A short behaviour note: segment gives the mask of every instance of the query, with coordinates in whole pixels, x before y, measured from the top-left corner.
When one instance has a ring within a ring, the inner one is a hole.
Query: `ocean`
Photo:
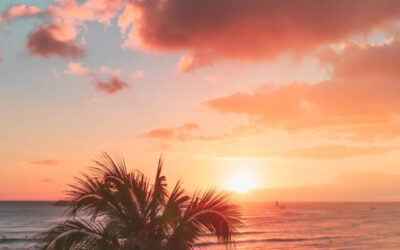
[[[236,237],[236,244],[231,246],[232,249],[372,249],[400,249],[400,202],[385,203],[377,202],[344,203],[334,202],[330,203],[308,202],[288,202],[283,204],[287,209],[276,208],[273,203],[250,203],[240,204],[243,208],[243,219],[246,226]],[[0,202],[0,249],[34,249],[33,235],[65,219],[64,207],[53,206],[51,202]],[[224,245],[218,244],[214,238],[204,235],[195,248],[200,249],[227,249]]]

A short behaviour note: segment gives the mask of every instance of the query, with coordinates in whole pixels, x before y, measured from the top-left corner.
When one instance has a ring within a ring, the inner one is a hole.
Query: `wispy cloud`
[[[176,140],[185,141],[190,139],[194,139],[194,137],[198,137],[193,134],[193,132],[200,130],[200,126],[198,124],[192,123],[188,123],[176,128],[164,128],[154,129],[147,132],[142,135],[143,137],[148,138],[156,139],[169,140]]]
[[[61,161],[53,159],[42,159],[44,160],[39,160],[27,162],[32,165],[36,165],[53,166],[58,165],[62,162]]]
[[[39,7],[35,6],[28,6],[24,4],[20,5],[12,5],[8,7],[5,11],[1,12],[0,13],[0,23],[4,23],[10,21],[20,18],[27,17],[32,17],[42,15],[41,9]]]
[[[91,69],[87,67],[83,67],[81,63],[69,63],[67,68],[64,72],[65,74],[69,74],[77,76],[90,76],[92,79],[92,83],[95,89],[106,94],[111,95],[128,88],[131,86],[125,81],[120,78],[121,72],[119,69],[113,70],[105,66],[103,66],[98,69]],[[105,74],[107,79],[103,80]]]
[[[400,149],[400,147],[396,146],[374,147],[358,146],[354,146],[336,145],[331,144],[327,145],[322,145],[313,147],[296,149],[291,150],[276,154],[280,156],[286,158],[293,158],[317,160],[327,160],[348,158],[352,157],[367,156],[382,154],[392,152]]]

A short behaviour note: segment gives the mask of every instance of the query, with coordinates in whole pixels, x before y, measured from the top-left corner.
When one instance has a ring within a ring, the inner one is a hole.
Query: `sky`
[[[273,0],[269,1],[217,0],[188,1],[176,0],[37,0],[33,1],[1,0],[0,8],[0,200],[54,200],[63,198],[69,184],[90,166],[103,151],[123,156],[130,169],[138,169],[151,176],[155,173],[158,157],[164,157],[164,172],[171,186],[181,178],[188,192],[211,187],[239,192],[235,197],[244,200],[320,200],[329,201],[400,200],[400,0]]]

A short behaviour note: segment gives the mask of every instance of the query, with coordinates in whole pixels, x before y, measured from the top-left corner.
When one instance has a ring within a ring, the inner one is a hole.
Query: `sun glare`
[[[252,189],[256,187],[255,183],[255,179],[253,175],[251,173],[242,171],[244,172],[239,172],[235,173],[229,178],[227,183],[226,185],[226,189],[234,191],[240,193],[245,193]]]

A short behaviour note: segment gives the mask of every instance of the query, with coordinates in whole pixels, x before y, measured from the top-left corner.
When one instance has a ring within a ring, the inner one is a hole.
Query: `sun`
[[[226,189],[234,191],[240,193],[245,193],[255,188],[256,188],[255,179],[254,175],[252,173],[244,171],[239,171],[241,172],[236,172],[231,175],[227,181],[226,185]]]

